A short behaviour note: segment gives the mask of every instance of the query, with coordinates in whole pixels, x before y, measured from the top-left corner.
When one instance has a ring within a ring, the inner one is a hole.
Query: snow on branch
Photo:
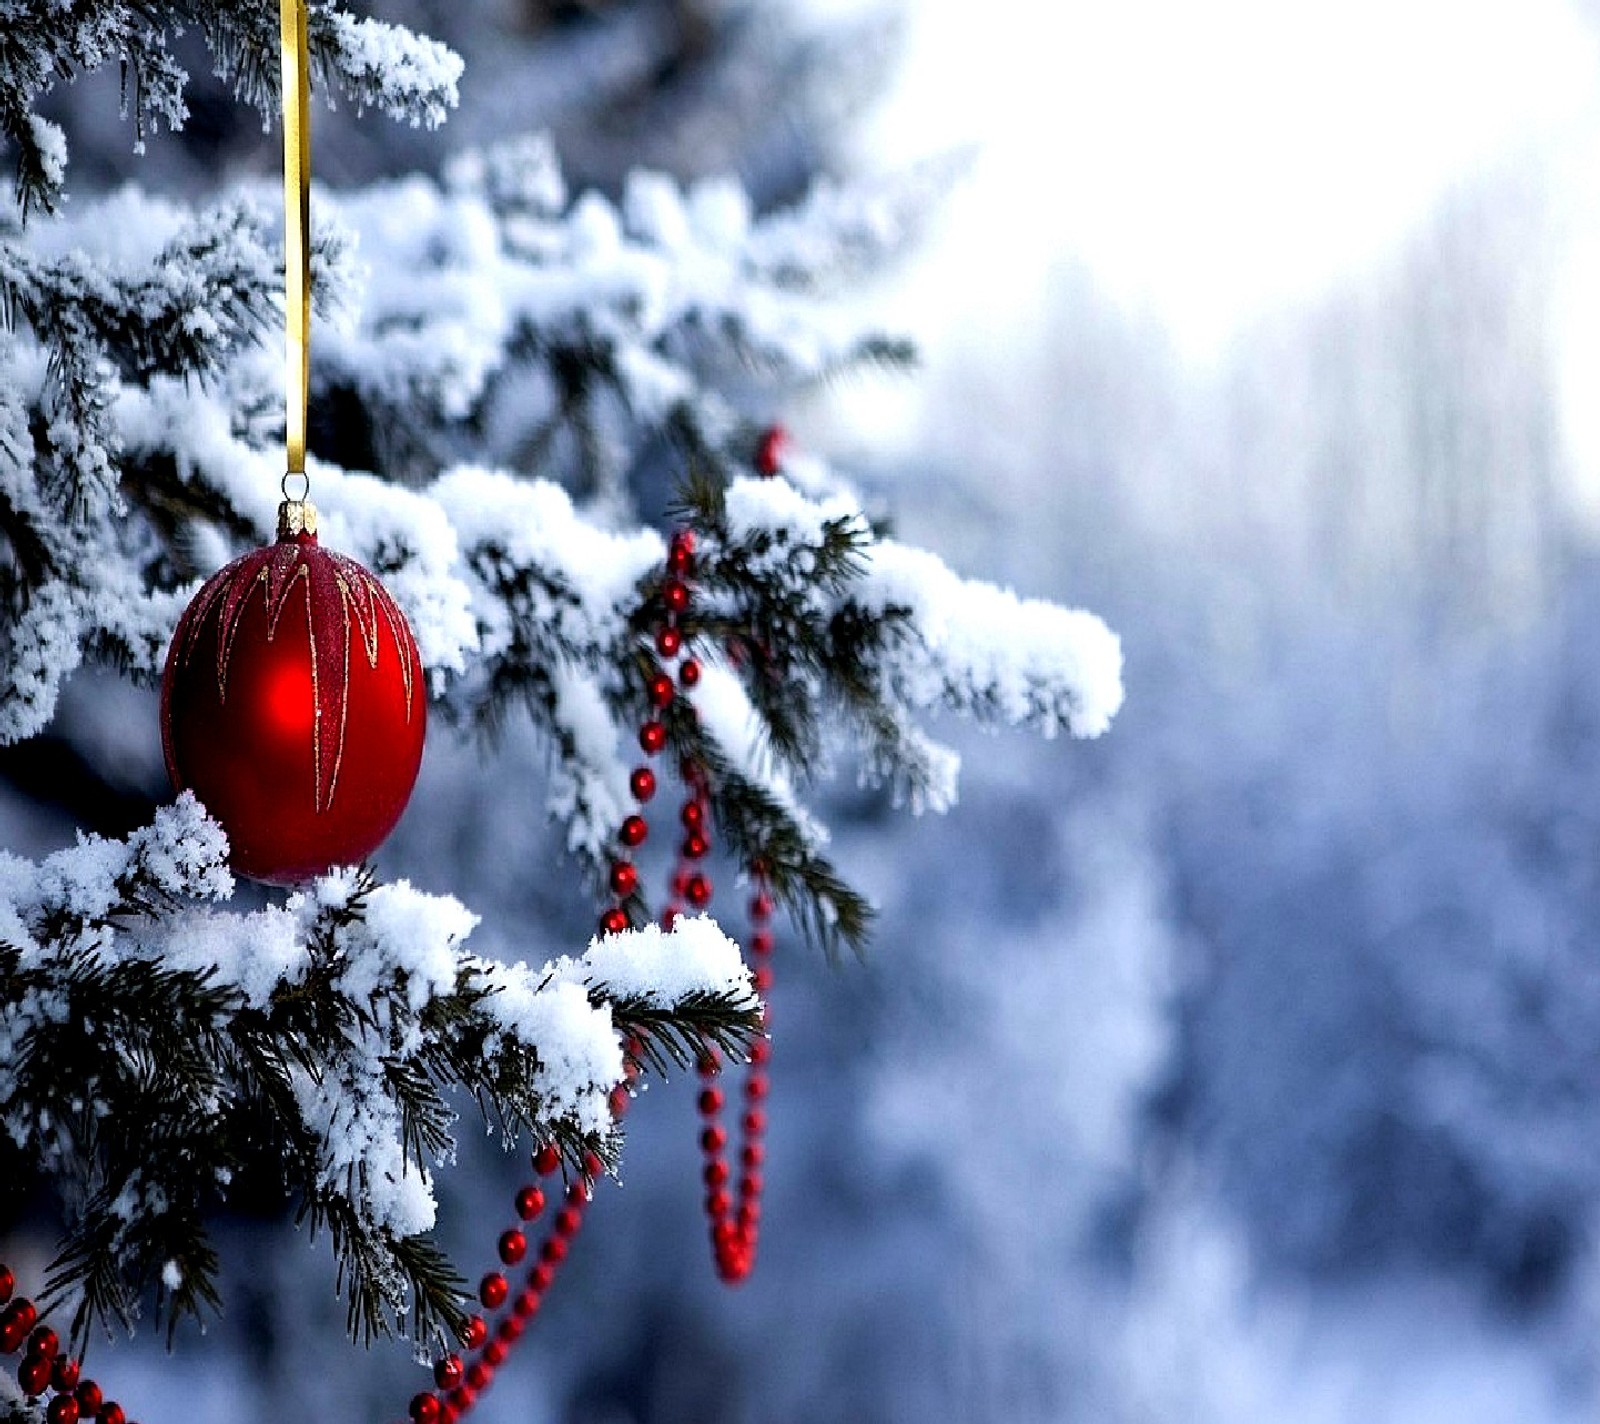
[[[172,0],[158,7],[136,0],[97,0],[67,5],[58,0],[10,0],[4,11],[5,44],[0,47],[0,129],[18,152],[17,198],[24,215],[33,207],[52,210],[62,194],[67,160],[65,138],[58,127],[32,113],[33,107],[56,83],[113,63],[123,66],[125,107],[134,121],[135,147],[141,151],[147,134],[161,129],[180,130],[187,120],[188,71],[168,47],[168,37],[194,27],[204,36],[219,75],[234,86],[237,95],[271,119],[279,112],[279,35],[276,7],[253,0]],[[330,81],[356,102],[417,126],[437,127],[457,103],[462,60],[444,45],[395,25],[354,16],[330,4],[312,4],[309,20],[310,49],[320,82]]]
[[[884,673],[909,708],[930,709],[943,705],[985,722],[1031,728],[1051,737],[1063,729],[1077,737],[1097,737],[1107,731],[1123,700],[1121,642],[1095,614],[1017,595],[990,583],[958,577],[930,552],[883,539],[871,549],[860,585],[852,589],[852,600],[872,616],[904,619],[906,634],[896,654],[885,661]]]
[[[861,753],[862,773],[920,809],[953,802],[959,761],[918,724],[935,709],[1080,737],[1103,732],[1121,701],[1119,644],[1096,618],[960,579],[934,557],[878,537],[822,460],[794,460],[794,484],[746,478],[754,429],[732,412],[748,391],[768,401],[880,340],[820,300],[816,289],[911,225],[900,204],[831,190],[790,212],[757,219],[737,185],[635,175],[617,206],[592,192],[570,200],[547,141],[525,140],[461,160],[445,188],[416,177],[322,203],[320,289],[341,294],[341,320],[319,322],[313,414],[336,411],[361,458],[408,452],[380,477],[311,461],[324,540],[373,567],[409,614],[433,694],[452,721],[486,728],[519,711],[549,737],[549,808],[588,874],[602,875],[630,801],[627,779],[653,657],[647,631],[660,612],[663,542],[652,530],[632,530],[622,474],[670,454],[689,481],[688,505],[707,536],[686,631],[707,668],[704,723],[665,716],[672,754],[714,768],[725,845],[770,864],[773,889],[824,942],[862,943],[871,910],[825,859],[826,833],[803,809],[799,788],[827,767],[841,726]],[[58,300],[69,319],[23,324],[0,354],[23,406],[0,414],[0,594],[14,611],[0,636],[1,739],[29,736],[49,720],[61,681],[86,657],[153,679],[185,597],[241,545],[271,537],[281,462],[282,365],[231,312],[272,308],[271,260],[251,198],[198,222],[129,192],[70,221],[39,223],[14,283],[24,310]],[[97,351],[109,369],[83,377],[81,418],[51,419],[56,330],[71,333],[84,371]],[[68,456],[117,482],[114,499],[75,500],[52,475]],[[527,479],[482,458],[486,446],[552,478]],[[28,429],[57,433],[65,455],[28,437]],[[781,356],[748,364],[753,342]],[[576,505],[560,481],[593,493]]]
[[[967,159],[956,156],[931,161],[893,176],[850,184],[820,183],[795,207],[773,215],[752,234],[745,257],[749,270],[776,285],[798,291],[819,292],[880,267],[914,243],[956,179],[967,168]]]
[[[464,61],[444,44],[400,26],[331,9],[313,10],[309,36],[315,57],[334,75],[341,88],[360,106],[375,108],[418,127],[437,128],[445,122],[449,111],[457,106]]]
[[[822,379],[864,361],[903,361],[904,346],[864,331],[858,315],[830,311],[817,300],[860,266],[861,222],[843,193],[766,219],[754,218],[742,189],[727,180],[705,181],[685,191],[661,174],[634,174],[618,207],[592,191],[570,202],[547,144],[526,141],[457,161],[444,190],[418,176],[339,199],[337,217],[355,233],[369,276],[358,326],[323,343],[321,381],[356,389],[402,431],[483,411],[521,352],[562,358],[563,370],[551,381],[517,389],[523,407],[531,398],[550,421],[604,395],[616,398],[635,421],[659,427],[676,408],[758,375],[765,385],[798,385]],[[908,239],[912,203],[868,205],[880,248]],[[793,272],[803,261],[813,280],[799,291]]]
[[[1120,642],[1096,615],[1018,596],[987,582],[960,578],[931,553],[875,536],[852,495],[807,496],[783,479],[739,477],[722,490],[701,489],[699,510],[724,541],[713,560],[713,590],[721,623],[731,635],[769,625],[773,586],[784,590],[784,647],[765,647],[756,638],[748,651],[776,693],[752,683],[766,722],[781,731],[788,717],[796,750],[812,735],[810,706],[832,697],[851,714],[868,752],[868,772],[888,773],[916,803],[941,808],[954,798],[955,755],[931,742],[911,723],[911,714],[946,708],[981,722],[1091,738],[1105,732],[1123,699]]]
[[[752,341],[784,354],[762,377],[773,385],[823,374],[873,342],[806,295],[751,277],[749,247],[771,223],[806,226],[797,215],[756,222],[736,184],[710,181],[685,192],[651,174],[632,182],[619,210],[594,193],[569,204],[547,142],[525,141],[458,163],[449,191],[417,178],[320,204],[318,292],[343,294],[356,265],[344,239],[359,245],[368,285],[348,294],[349,324],[318,324],[317,393],[333,400],[355,392],[373,438],[421,449],[419,469],[392,469],[341,501],[338,471],[317,466],[318,498],[334,515],[328,535],[374,563],[414,618],[425,658],[441,674],[460,674],[480,651],[507,646],[530,668],[551,644],[533,615],[537,607],[576,608],[557,577],[548,583],[478,539],[455,545],[451,521],[477,518],[469,503],[440,513],[440,502],[467,500],[473,479],[446,477],[423,504],[387,480],[426,485],[462,443],[447,431],[516,426],[519,445],[553,474],[602,490],[655,439],[739,439],[723,390]],[[0,739],[35,734],[50,717],[60,682],[87,654],[153,677],[182,597],[174,582],[207,574],[239,540],[271,534],[282,395],[280,363],[256,342],[279,304],[277,255],[266,239],[266,199],[249,193],[198,217],[131,189],[29,229],[27,245],[0,240],[0,285],[17,328],[0,357],[40,440],[0,443],[0,528],[16,558],[0,565],[0,593],[16,610],[0,654],[9,689]],[[523,529],[548,524],[547,552],[574,549],[585,587],[611,568],[610,614],[564,640],[568,666],[549,675],[574,695],[540,692],[568,754],[597,753],[604,740],[579,704],[611,699],[620,589],[634,582],[656,548],[652,537],[591,550],[587,519],[556,519],[555,485],[513,501]],[[593,847],[616,803],[569,785],[556,800],[579,815],[575,844]],[[814,232],[816,251],[850,240],[824,212]],[[158,538],[155,546],[120,519],[130,506]],[[558,455],[563,437],[582,455],[576,470]],[[215,25],[253,23],[227,9]]]
[[[39,863],[0,853],[0,1124],[16,1150],[64,1183],[83,1208],[55,1269],[54,1289],[82,1291],[77,1330],[105,1311],[126,1318],[133,1292],[163,1263],[177,1260],[189,1295],[169,1301],[179,1314],[212,1298],[202,1212],[243,1164],[250,1140],[273,1143],[310,1217],[328,1226],[349,1287],[353,1326],[370,1335],[411,1317],[422,1332],[460,1315],[459,1285],[417,1241],[435,1222],[431,1167],[451,1152],[454,1115],[441,1094],[460,1087],[486,1105],[509,1132],[561,1142],[571,1156],[610,1143],[609,1092],[624,1078],[620,1032],[650,1033],[637,1011],[653,1008],[678,1036],[744,1045],[759,1024],[759,1005],[736,947],[708,922],[615,937],[539,970],[470,955],[463,946],[478,920],[455,900],[348,871],[330,873],[281,905],[242,915],[215,908],[232,894],[224,835],[188,794],[123,842],[89,837]]]

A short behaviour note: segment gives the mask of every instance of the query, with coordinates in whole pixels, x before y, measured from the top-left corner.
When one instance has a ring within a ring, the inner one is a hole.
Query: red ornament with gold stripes
[[[336,865],[360,863],[388,836],[405,808],[420,766],[427,717],[424,677],[418,648],[403,612],[377,578],[360,564],[319,545],[314,508],[303,500],[282,505],[278,541],[227,564],[200,589],[179,621],[163,674],[161,720],[166,765],[177,790],[192,790],[229,834],[231,866],[243,876],[276,884],[298,884]]]

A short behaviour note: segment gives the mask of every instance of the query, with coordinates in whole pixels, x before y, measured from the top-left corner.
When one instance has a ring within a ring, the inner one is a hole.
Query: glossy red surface
[[[404,616],[375,576],[303,535],[248,554],[221,569],[198,593],[178,624],[163,676],[161,722],[167,766],[176,789],[191,789],[229,834],[231,866],[241,875],[275,884],[298,884],[336,865],[359,863],[380,846],[405,809],[420,766],[426,723],[425,685],[418,651]]]

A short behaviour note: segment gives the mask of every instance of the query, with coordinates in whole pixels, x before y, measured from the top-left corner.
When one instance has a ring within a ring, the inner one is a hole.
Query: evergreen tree
[[[933,556],[890,539],[825,461],[783,449],[770,422],[787,397],[856,369],[909,363],[906,343],[864,326],[833,298],[908,242],[939,186],[937,173],[845,190],[825,185],[763,213],[737,182],[631,173],[617,198],[570,192],[549,141],[535,135],[456,153],[439,180],[416,175],[316,198],[310,472],[326,541],[376,570],[411,619],[438,737],[493,732],[525,718],[549,746],[549,810],[592,893],[615,892],[623,923],[536,970],[468,949],[477,918],[457,900],[339,868],[286,896],[237,893],[225,831],[187,794],[123,837],[92,835],[37,861],[0,853],[0,1193],[46,1192],[67,1224],[48,1282],[27,1282],[80,1349],[97,1321],[128,1321],[151,1296],[170,1326],[217,1305],[218,1259],[207,1218],[254,1183],[288,1191],[331,1243],[354,1338],[404,1330],[430,1351],[461,1335],[470,1292],[430,1234],[462,1093],[513,1139],[554,1148],[581,1187],[623,1147],[611,1103],[631,1070],[748,1051],[761,1032],[761,1005],[734,943],[700,917],[655,929],[659,906],[616,874],[632,800],[633,729],[660,714],[665,756],[702,790],[717,841],[825,951],[866,947],[872,910],[837,867],[804,793],[842,752],[912,807],[945,808],[955,795],[956,760],[922,725],[941,708],[994,724],[1098,736],[1121,702],[1118,644],[1097,619],[956,577]],[[199,580],[271,534],[282,468],[282,282],[274,190],[245,183],[191,206],[134,189],[68,204],[66,136],[40,109],[64,78],[120,65],[129,120],[142,143],[184,126],[189,75],[173,36],[196,31],[239,102],[278,114],[277,18],[257,5],[9,2],[0,7],[0,125],[16,154],[15,205],[0,221],[0,689],[0,737],[23,763],[75,672],[102,667],[149,687]],[[316,89],[407,123],[437,127],[455,103],[461,60],[441,42],[318,3],[309,23]],[[652,637],[673,597],[672,544],[642,514],[692,527],[694,601],[676,624],[702,672],[691,698],[656,696],[663,672],[683,671]]]

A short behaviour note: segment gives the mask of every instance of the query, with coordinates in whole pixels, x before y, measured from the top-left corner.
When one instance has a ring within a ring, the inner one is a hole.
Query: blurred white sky
[[[967,329],[973,320],[1008,322],[1026,314],[1054,260],[1081,259],[1113,296],[1166,325],[1181,352],[1204,358],[1243,320],[1282,300],[1313,291],[1401,239],[1451,183],[1475,167],[1567,130],[1592,102],[1600,77],[1595,33],[1568,0],[1086,0],[907,1],[911,43],[896,87],[864,138],[869,162],[894,164],[966,141],[984,145],[971,189],[958,196],[936,257],[919,278],[945,290],[939,319]],[[854,0],[815,0],[826,8]]]
[[[915,383],[843,390],[835,408],[854,438],[880,449],[915,442],[920,404],[964,350],[993,365],[1050,319],[1052,274],[1076,265],[1145,329],[1164,329],[1175,353],[1201,371],[1227,356],[1233,335],[1264,314],[1361,280],[1411,237],[1451,188],[1484,169],[1537,165],[1552,199],[1551,311],[1533,316],[1557,352],[1571,509],[1600,538],[1600,27],[1572,0],[998,0],[905,0],[909,46],[892,90],[862,134],[859,165],[877,171],[966,144],[981,148],[971,182],[953,196],[933,246],[883,294],[883,320],[917,339],[932,370]],[[872,8],[879,0],[803,0],[820,12]]]

